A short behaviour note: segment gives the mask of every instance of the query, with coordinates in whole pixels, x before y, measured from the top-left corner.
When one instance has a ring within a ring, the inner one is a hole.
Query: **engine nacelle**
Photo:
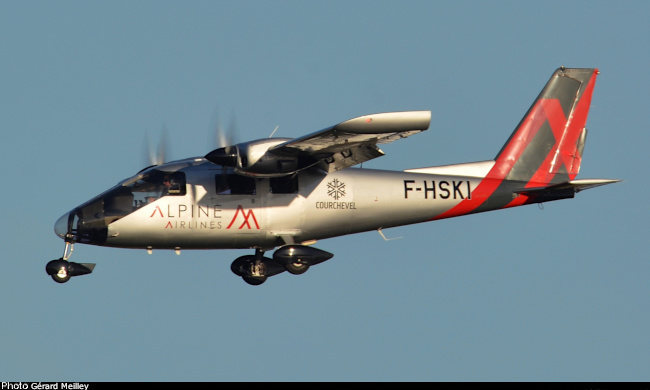
[[[273,139],[263,139],[220,148],[214,150],[205,156],[206,159],[216,164],[234,168],[236,173],[249,176],[265,177],[282,176],[293,173],[301,168],[298,156],[284,156],[268,153],[269,148],[290,140],[286,138],[275,138]]]

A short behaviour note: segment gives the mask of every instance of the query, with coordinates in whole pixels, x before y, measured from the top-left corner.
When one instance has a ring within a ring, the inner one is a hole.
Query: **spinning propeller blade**
[[[219,165],[232,167],[236,166],[237,160],[237,151],[235,147],[236,143],[237,123],[235,114],[231,113],[230,121],[227,127],[224,127],[220,119],[217,107],[213,112],[211,123],[211,127],[214,131],[215,149],[206,156],[209,160]]]
[[[211,120],[211,126],[214,136],[213,148],[226,148],[229,153],[230,151],[230,147],[237,143],[237,134],[238,128],[235,113],[231,113],[230,120],[227,127],[224,127],[217,108],[215,108]]]
[[[163,164],[167,161],[168,156],[169,144],[169,134],[166,125],[163,125],[162,130],[157,149],[155,148],[153,144],[149,138],[148,133],[145,133],[145,144],[144,142],[145,151],[144,155],[146,160],[145,162],[145,166],[155,166]]]

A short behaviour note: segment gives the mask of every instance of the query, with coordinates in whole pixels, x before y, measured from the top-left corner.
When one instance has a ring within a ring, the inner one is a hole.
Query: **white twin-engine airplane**
[[[587,132],[585,127],[598,69],[570,69],[562,67],[557,69],[494,160],[397,171],[350,168],[356,165],[383,155],[378,146],[429,129],[431,115],[429,111],[393,112],[361,116],[295,139],[270,138],[221,147],[204,156],[164,163],[146,168],[60,217],[54,227],[55,233],[65,241],[63,256],[46,264],[46,271],[56,282],[63,283],[72,277],[91,273],[96,264],[68,262],[75,243],[124,248],[155,249],[172,249],[179,253],[181,249],[254,249],[256,254],[239,257],[232,262],[231,270],[252,286],[262,284],[269,277],[287,271],[292,274],[302,274],[311,267],[331,258],[333,254],[310,246],[318,240],[356,233],[387,228],[573,197],[578,191],[619,181],[602,179],[577,179]],[[274,249],[272,257],[263,256]]]

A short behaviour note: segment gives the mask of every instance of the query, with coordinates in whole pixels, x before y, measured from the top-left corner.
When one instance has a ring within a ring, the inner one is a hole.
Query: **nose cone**
[[[68,232],[68,224],[70,213],[68,212],[61,216],[56,222],[54,228],[55,234],[61,238],[65,238]]]

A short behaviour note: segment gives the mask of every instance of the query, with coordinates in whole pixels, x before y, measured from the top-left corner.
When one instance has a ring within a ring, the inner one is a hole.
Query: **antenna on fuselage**
[[[404,237],[387,238],[382,231],[382,228],[378,228],[377,230],[378,232],[385,241],[389,241],[403,238]]]
[[[279,125],[277,125],[270,135],[269,138],[272,138],[275,133],[279,127]]]

